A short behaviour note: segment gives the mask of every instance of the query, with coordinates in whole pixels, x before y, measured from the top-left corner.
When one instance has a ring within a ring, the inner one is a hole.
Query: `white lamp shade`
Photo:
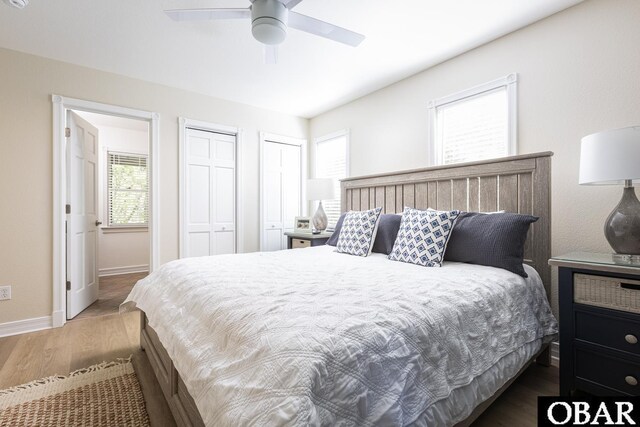
[[[580,162],[579,183],[587,185],[601,185],[624,184],[624,180],[635,180],[640,179],[640,126],[636,126],[595,133],[582,138]]]
[[[334,180],[327,178],[321,178],[317,179],[307,179],[307,199],[311,201],[320,200],[330,200],[335,198],[334,184]]]

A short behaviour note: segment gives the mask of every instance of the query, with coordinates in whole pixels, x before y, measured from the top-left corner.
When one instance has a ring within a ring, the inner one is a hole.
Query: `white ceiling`
[[[137,131],[148,131],[149,129],[148,121],[132,119],[109,115],[80,111],[75,111],[78,115],[86,120],[91,124],[97,127],[112,127]]]
[[[582,0],[304,0],[294,10],[364,34],[367,38],[359,47],[353,48],[291,29],[287,40],[280,46],[278,65],[264,65],[262,46],[251,37],[250,20],[177,23],[172,21],[161,11],[165,8],[196,7],[243,7],[249,5],[249,0],[34,0],[23,10],[17,10],[0,3],[0,46],[247,104],[306,117],[311,117],[409,76],[421,70],[576,4]]]

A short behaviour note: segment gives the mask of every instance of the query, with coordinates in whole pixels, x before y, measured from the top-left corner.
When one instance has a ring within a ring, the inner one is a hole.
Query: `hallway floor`
[[[91,305],[72,320],[84,319],[92,317],[118,313],[119,306],[126,298],[137,281],[147,276],[148,272],[127,274],[113,276],[101,277],[99,284],[99,299]]]

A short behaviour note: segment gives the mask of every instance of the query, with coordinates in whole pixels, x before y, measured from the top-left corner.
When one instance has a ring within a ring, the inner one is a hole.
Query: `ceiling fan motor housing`
[[[276,45],[282,43],[285,39],[287,35],[288,9],[278,0],[255,0],[251,6],[252,24],[252,33],[255,39],[265,44],[272,45]]]

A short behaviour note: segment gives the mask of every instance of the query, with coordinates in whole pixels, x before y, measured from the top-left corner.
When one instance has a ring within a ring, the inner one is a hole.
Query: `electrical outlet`
[[[10,300],[11,298],[11,286],[0,286],[0,301],[3,300]]]

